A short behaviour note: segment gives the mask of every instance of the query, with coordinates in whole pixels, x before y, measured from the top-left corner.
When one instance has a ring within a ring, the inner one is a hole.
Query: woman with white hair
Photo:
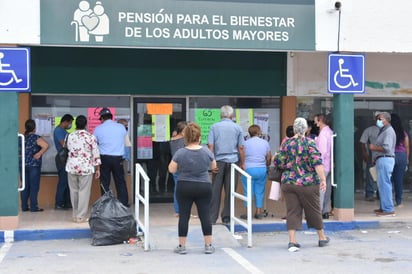
[[[323,228],[323,223],[320,206],[320,194],[319,190],[325,191],[326,187],[326,180],[321,155],[314,140],[304,136],[308,126],[305,118],[296,118],[293,125],[295,135],[282,143],[279,150],[274,157],[274,163],[276,167],[283,170],[281,181],[282,185],[281,188],[285,198],[287,210],[287,227],[289,238],[288,250],[291,252],[299,251],[300,245],[295,238],[296,230],[302,229],[303,210],[304,211],[308,228],[316,228],[319,239],[318,246],[323,247],[329,243],[329,238],[325,236]]]

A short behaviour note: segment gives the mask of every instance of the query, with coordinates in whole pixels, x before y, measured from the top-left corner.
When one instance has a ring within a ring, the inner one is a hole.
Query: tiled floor
[[[36,229],[89,228],[88,223],[74,223],[72,220],[72,210],[56,210],[53,208],[45,208],[45,211],[33,213],[31,212],[19,212],[19,225],[18,229]],[[355,195],[355,221],[370,221],[374,220],[383,221],[412,221],[412,193],[405,193],[403,207],[401,208],[396,208],[396,217],[376,217],[373,213],[373,209],[380,207],[377,201],[373,202],[365,201],[360,193]],[[177,225],[178,218],[175,216],[172,203],[150,204],[150,226],[162,226]],[[284,222],[281,218],[285,213],[284,202],[277,202],[269,200],[265,206],[268,211],[269,215],[262,220],[252,220],[256,223],[263,223]],[[235,214],[238,216],[246,211],[241,202],[237,202]],[[199,223],[199,219],[195,217],[191,219],[191,223]],[[140,219],[143,219],[144,216],[141,208]],[[192,213],[196,215],[195,208]]]

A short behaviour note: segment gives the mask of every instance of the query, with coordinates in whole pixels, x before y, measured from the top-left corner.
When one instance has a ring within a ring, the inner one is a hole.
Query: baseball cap
[[[112,114],[110,110],[111,109],[106,108],[102,108],[100,112],[100,117],[107,114]]]

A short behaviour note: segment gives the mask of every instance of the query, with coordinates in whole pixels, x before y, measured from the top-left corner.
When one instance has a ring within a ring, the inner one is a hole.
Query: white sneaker
[[[300,247],[300,244],[296,243],[289,242],[288,247],[288,251],[290,252],[294,252],[299,251]]]

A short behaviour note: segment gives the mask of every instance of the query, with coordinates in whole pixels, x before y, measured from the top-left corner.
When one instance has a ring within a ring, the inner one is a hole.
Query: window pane
[[[95,110],[104,107],[110,107],[115,109],[114,117],[115,119],[122,118],[130,120],[130,97],[126,96],[59,96],[37,95],[32,95],[31,99],[32,103],[32,116],[36,121],[36,133],[44,137],[49,144],[49,148],[43,157],[42,172],[47,173],[53,173],[57,172],[54,159],[57,152],[54,144],[53,135],[54,128],[58,125],[59,119],[66,113],[73,115],[75,117],[79,115],[84,115],[90,119],[89,115],[94,114]],[[75,126],[74,122],[71,130],[75,130]],[[92,126],[90,122],[88,126]]]

